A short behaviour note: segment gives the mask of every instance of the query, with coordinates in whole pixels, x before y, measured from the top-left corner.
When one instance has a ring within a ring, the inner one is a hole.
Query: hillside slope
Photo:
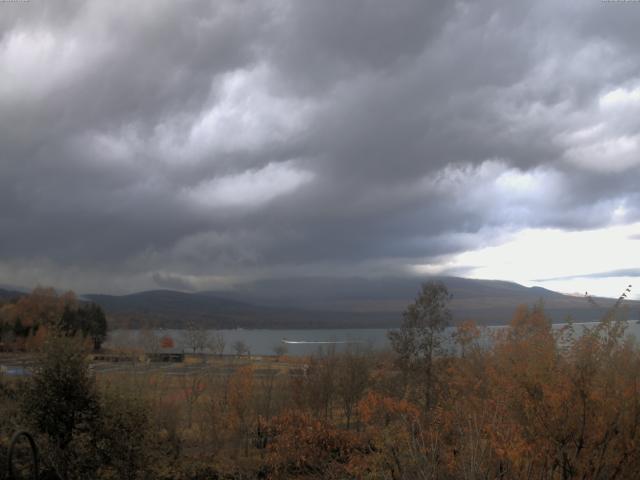
[[[166,290],[156,290],[121,296],[92,294],[82,296],[99,304],[105,309],[114,326],[138,327],[143,325],[171,327],[180,327],[193,323],[220,328],[336,328],[391,327],[399,325],[402,311],[414,298],[419,288],[420,280],[403,278],[365,279],[358,278],[334,279],[320,277],[316,278],[271,280],[251,283],[230,291],[188,293]],[[574,321],[587,321],[599,319],[615,300],[609,299],[596,299],[602,308],[595,308],[583,298],[565,295],[538,287],[529,288],[512,282],[444,277],[439,279],[446,284],[453,296],[450,306],[454,315],[454,321],[473,319],[482,324],[503,324],[508,322],[517,306],[523,304],[531,305],[542,300],[546,310],[555,322],[564,321],[570,315]],[[638,317],[640,302],[626,302],[633,318]]]

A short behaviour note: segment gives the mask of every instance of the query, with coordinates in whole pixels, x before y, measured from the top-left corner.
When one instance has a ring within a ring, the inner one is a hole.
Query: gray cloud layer
[[[621,269],[601,272],[582,274],[560,277],[545,279],[540,279],[539,281],[559,280],[566,279],[589,278],[600,278],[623,277],[640,277],[640,268],[630,268],[628,269]]]
[[[402,273],[404,267],[496,241],[504,234],[529,225],[579,229],[640,220],[640,31],[640,5],[581,1],[520,3],[516,2],[386,1],[265,2],[137,1],[0,3],[0,281],[17,284],[50,283],[86,290],[124,291],[148,287],[209,288],[266,276]]]

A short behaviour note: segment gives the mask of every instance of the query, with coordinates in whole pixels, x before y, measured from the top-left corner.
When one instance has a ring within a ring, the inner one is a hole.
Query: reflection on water
[[[224,354],[233,354],[233,343],[240,341],[244,342],[252,355],[273,355],[277,347],[286,346],[289,355],[307,355],[315,353],[320,349],[328,348],[340,351],[355,345],[359,348],[386,349],[390,347],[387,336],[389,329],[292,329],[282,330],[260,329],[235,329],[233,330],[211,330],[211,332],[220,332],[224,337],[226,345]],[[143,336],[139,330],[113,330],[104,346],[108,348],[119,347],[143,347]],[[168,336],[174,340],[174,349],[189,351],[189,344],[187,330],[178,330],[160,329],[153,331],[158,338]],[[627,334],[640,339],[640,325],[636,319],[628,321]],[[598,322],[573,323],[576,336],[580,335],[585,329],[594,327]],[[490,326],[486,328],[485,341],[489,341],[490,333],[505,326]],[[445,335],[450,336],[454,329],[449,327]],[[553,328],[560,328],[567,324],[554,324]]]

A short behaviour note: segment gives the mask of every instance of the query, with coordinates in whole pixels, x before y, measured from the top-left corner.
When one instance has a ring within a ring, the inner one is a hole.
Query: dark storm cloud
[[[504,233],[526,227],[592,228],[640,219],[640,58],[637,53],[639,6],[594,2],[538,2],[528,5],[506,2],[364,1],[354,2],[90,2],[37,2],[0,4],[0,282],[68,284],[77,289],[124,291],[134,288],[205,288],[273,275],[401,273],[406,265],[437,262],[446,255],[494,243]]]

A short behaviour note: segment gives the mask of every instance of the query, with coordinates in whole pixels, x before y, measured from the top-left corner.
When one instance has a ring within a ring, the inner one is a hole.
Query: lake
[[[226,344],[224,354],[233,354],[233,342],[242,341],[247,345],[252,355],[273,355],[276,347],[285,345],[289,355],[307,355],[335,348],[336,351],[341,351],[350,346],[358,348],[369,348],[380,350],[390,348],[387,337],[388,329],[233,329],[231,330],[210,330],[210,332],[218,332],[223,334]],[[106,348],[121,347],[140,347],[143,343],[140,330],[113,330],[105,343]],[[159,329],[154,331],[155,335],[159,337],[168,336],[172,338],[176,349],[189,351],[185,330]],[[640,338],[640,325],[637,320],[629,320],[627,334]],[[586,327],[595,326],[596,322],[574,323],[577,334]],[[488,331],[504,328],[504,326],[489,326]],[[554,328],[560,328],[565,324],[554,324]],[[450,335],[455,329],[449,328],[446,333]]]

